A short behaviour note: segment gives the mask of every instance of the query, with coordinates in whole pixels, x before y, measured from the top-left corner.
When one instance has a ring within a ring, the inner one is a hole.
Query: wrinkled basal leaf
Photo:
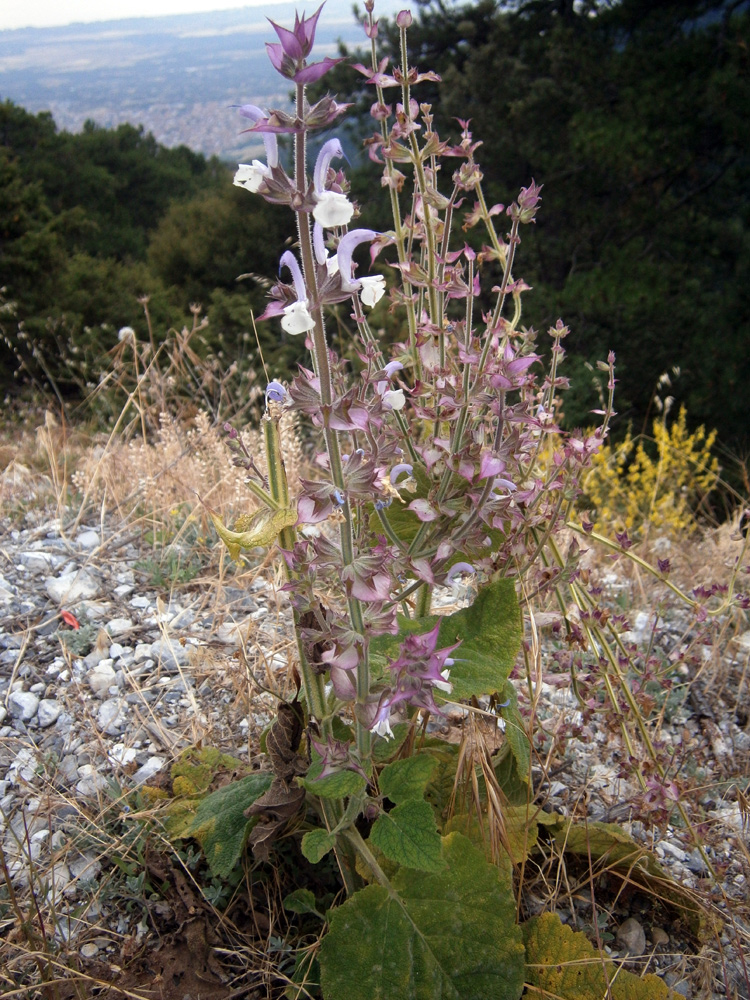
[[[522,640],[522,620],[513,579],[500,579],[482,588],[471,606],[443,618],[440,627],[437,648],[444,648],[461,640],[461,645],[453,655],[455,662],[451,668],[450,679],[453,686],[451,699],[464,699],[493,693],[502,689],[514,665]],[[375,675],[385,676],[387,661],[397,657],[400,645],[407,633],[423,634],[434,626],[438,616],[431,615],[418,619],[407,619],[399,616],[399,634],[378,636],[371,643],[371,659]]]
[[[193,798],[200,797],[205,793],[220,772],[230,773],[243,767],[240,760],[211,747],[188,748],[170,768],[173,795]]]
[[[508,805],[503,808],[502,817],[503,830],[500,839],[503,848],[509,855],[514,865],[525,862],[538,843],[539,826],[536,811],[533,807]],[[490,820],[485,814],[480,825],[476,814],[458,813],[451,817],[444,827],[444,833],[458,831],[468,838],[478,847],[484,850],[489,859],[491,855],[491,849],[489,827]]]
[[[328,1000],[518,1000],[524,985],[524,952],[508,877],[487,862],[480,851],[458,833],[443,839],[443,855],[449,867],[435,875],[400,868],[392,880],[391,891],[380,885],[369,885],[331,912],[331,929],[322,942],[320,955],[323,995]]]
[[[533,797],[529,782],[521,777],[516,757],[513,753],[509,742],[507,740],[493,757],[493,768],[497,782],[508,802],[513,805],[522,805],[528,802]]]
[[[201,800],[191,821],[186,825],[183,836],[195,838],[201,845],[213,876],[227,877],[239,859],[247,836],[255,821],[246,819],[244,812],[257,799],[267,791],[272,781],[270,774],[258,772],[224,786]]]
[[[385,766],[379,776],[379,784],[381,793],[395,803],[400,803],[410,799],[422,800],[427,783],[437,768],[437,760],[427,752],[422,751],[414,756],[393,762]]]
[[[535,997],[553,997],[557,1000],[602,1000],[606,997],[616,1000],[677,1000],[677,995],[656,975],[650,974],[640,977],[626,971],[596,951],[583,934],[563,925],[556,915],[547,913],[526,922],[522,928],[526,952],[526,977]]]
[[[375,844],[387,858],[405,867],[427,872],[436,872],[444,869],[447,863],[442,859],[441,839],[438,833],[433,812],[428,803],[422,799],[407,801],[380,815],[371,828],[369,841]]]

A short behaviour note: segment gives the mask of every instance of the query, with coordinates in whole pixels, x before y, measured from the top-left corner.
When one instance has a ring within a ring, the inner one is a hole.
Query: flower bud
[[[411,12],[408,10],[403,10],[398,13],[396,20],[397,26],[402,29],[407,29],[411,27],[413,23],[413,18]]]

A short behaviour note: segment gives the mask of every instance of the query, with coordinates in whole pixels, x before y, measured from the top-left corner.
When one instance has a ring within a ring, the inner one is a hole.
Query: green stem
[[[342,835],[351,843],[354,848],[360,855],[371,871],[376,880],[384,887],[390,891],[391,887],[389,880],[379,865],[375,857],[355,827],[350,827],[349,829],[342,831]]]

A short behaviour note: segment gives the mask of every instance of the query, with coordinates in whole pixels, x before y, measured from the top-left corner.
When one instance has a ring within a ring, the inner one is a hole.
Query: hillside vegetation
[[[598,397],[590,366],[614,348],[618,366],[618,428],[649,429],[655,381],[663,370],[681,369],[672,391],[693,424],[719,429],[719,442],[740,456],[748,446],[743,395],[750,373],[747,351],[750,238],[748,234],[748,3],[735,0],[682,0],[655,4],[634,0],[615,3],[519,0],[502,8],[484,0],[474,5],[426,4],[410,35],[412,64],[441,72],[442,85],[421,84],[445,133],[452,117],[467,119],[484,143],[477,153],[492,200],[506,203],[532,176],[543,185],[543,211],[526,244],[526,277],[535,290],[523,317],[541,330],[562,315],[573,331],[570,341],[572,389],[565,406],[568,423],[581,424]],[[261,312],[262,287],[246,274],[274,277],[283,236],[275,208],[259,202],[250,213],[231,183],[231,168],[182,148],[167,150],[132,125],[108,131],[89,124],[80,136],[57,131],[49,115],[33,116],[7,102],[0,107],[0,270],[5,299],[4,333],[36,379],[55,383],[65,399],[98,380],[102,354],[112,347],[123,324],[146,333],[139,297],[148,295],[156,340],[184,322],[191,302],[199,302],[209,317],[208,346],[234,359],[255,349],[250,311]],[[377,181],[359,142],[373,130],[363,76],[353,71],[350,59],[328,76],[326,87],[356,105],[350,123],[353,192],[364,202]],[[266,362],[282,371],[296,357],[297,345],[259,325]],[[378,43],[384,55],[394,55],[397,35],[382,22]],[[397,338],[396,320],[383,316],[384,334]],[[368,225],[387,227],[387,221],[376,219],[368,201]],[[6,383],[14,366],[5,354]]]

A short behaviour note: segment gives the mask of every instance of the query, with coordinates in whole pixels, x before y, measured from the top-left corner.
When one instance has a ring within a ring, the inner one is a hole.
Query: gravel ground
[[[59,521],[32,509],[21,526],[6,519],[0,528],[0,837],[10,877],[19,893],[31,885],[54,901],[56,936],[86,959],[107,962],[117,970],[124,939],[142,942],[151,932],[137,909],[131,914],[96,891],[107,862],[107,845],[69,846],[84,817],[100,817],[123,789],[166,781],[170,765],[182,749],[202,742],[246,760],[254,739],[271,717],[275,699],[259,691],[250,699],[250,672],[267,688],[284,676],[291,644],[287,605],[267,574],[247,573],[247,586],[203,587],[198,580],[169,599],[152,587],[137,564],[145,558],[142,538],[112,523],[81,525],[74,534],[62,533]],[[535,775],[551,810],[617,823],[652,851],[677,884],[704,897],[727,922],[702,951],[666,908],[654,913],[653,901],[640,892],[618,893],[607,912],[606,948],[614,955],[635,961],[634,968],[656,971],[682,996],[749,997],[744,963],[748,890],[747,814],[737,788],[750,772],[750,736],[737,711],[697,684],[673,711],[665,731],[684,764],[708,769],[702,799],[701,846],[723,882],[712,889],[701,850],[676,826],[647,827],[632,814],[638,788],[621,765],[626,751],[616,731],[589,726],[581,739],[568,742],[565,755],[551,773]],[[537,713],[549,732],[575,724],[579,707],[568,684],[545,676]],[[675,611],[651,634],[653,615],[647,610],[632,613],[634,639],[650,637],[668,653],[685,637],[685,624]],[[561,896],[556,908],[564,920],[582,928],[591,909],[585,890]],[[457,733],[466,710],[456,705],[448,715]],[[749,656],[741,637],[732,654],[739,665]],[[622,583],[614,572],[606,583],[614,592]],[[43,870],[44,885],[33,882]]]

